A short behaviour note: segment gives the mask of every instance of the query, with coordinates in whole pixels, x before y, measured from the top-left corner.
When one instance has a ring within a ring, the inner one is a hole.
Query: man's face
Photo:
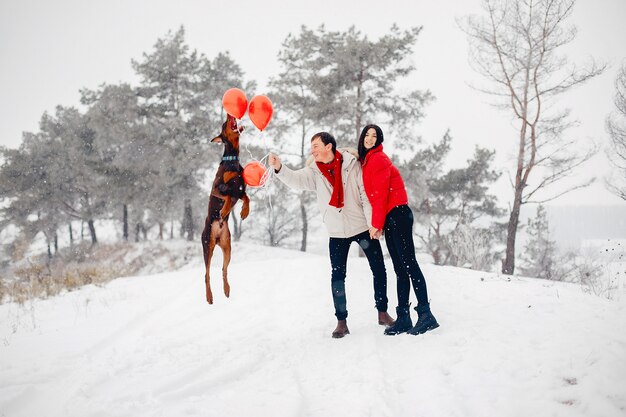
[[[330,162],[334,159],[334,155],[332,151],[332,146],[329,142],[326,146],[318,136],[311,143],[311,153],[314,157],[316,162],[326,163]]]

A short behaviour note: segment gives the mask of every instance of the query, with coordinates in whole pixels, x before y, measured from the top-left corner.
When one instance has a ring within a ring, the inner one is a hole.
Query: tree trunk
[[[94,245],[98,243],[97,240],[96,232],[93,219],[89,219],[88,221],[88,225],[90,233],[92,244],[93,245]]]
[[[69,225],[69,233],[70,247],[74,246],[73,245],[73,233],[72,224],[70,220]]]
[[[507,237],[506,256],[502,266],[502,273],[509,275],[513,275],[515,267],[515,252],[516,234],[519,222],[520,209],[521,205],[521,189],[519,190],[515,190],[515,198],[513,208],[510,215],[507,230]]]
[[[128,241],[128,213],[127,204],[123,204],[123,237],[125,241]]]
[[[159,230],[159,240],[163,241],[163,237],[164,223],[162,222],[158,222]]]
[[[356,128],[355,139],[355,143],[359,144],[358,143],[358,139],[360,134],[361,125],[362,121],[362,111],[361,106],[362,94],[363,72],[361,69],[357,86],[356,111],[355,130]],[[360,258],[365,257],[365,253],[359,245],[358,255]]]
[[[502,274],[513,275],[515,267],[515,251],[516,235],[519,222],[520,209],[522,204],[522,195],[525,184],[525,179],[528,175],[528,169],[524,179],[522,176],[524,167],[524,163],[526,144],[527,125],[526,121],[527,109],[527,104],[526,100],[522,109],[522,125],[520,129],[520,134],[517,165],[515,181],[514,200],[507,228],[507,241],[505,259],[502,266]]]
[[[300,195],[300,204],[302,220],[302,235],[301,246],[300,251],[305,252],[307,247],[308,225],[308,219],[306,209],[305,201],[306,195],[304,191]],[[306,167],[306,161],[307,157],[305,154],[305,137],[306,133],[305,124],[305,119],[303,116],[302,121],[301,151],[301,167]]]
[[[513,275],[515,267],[515,251],[516,235],[518,227],[521,205],[523,187],[521,185],[521,179],[516,185],[514,193],[514,201],[507,227],[507,234],[505,258],[502,265],[502,274]]]
[[[429,245],[431,248],[431,254],[433,258],[435,265],[442,265],[441,245],[439,244],[442,242],[441,233],[441,224],[437,223],[436,227],[431,224],[432,231],[434,234],[434,239],[431,240],[429,231],[429,242],[434,241],[434,246]]]
[[[362,95],[363,78],[364,76],[362,68],[358,76],[357,89],[356,104],[355,117],[356,115],[355,122],[355,128],[356,130],[355,139],[358,143],[358,138],[359,138],[362,120],[362,111],[361,106]]]
[[[170,235],[170,239],[174,239],[174,220],[171,220]]]
[[[54,252],[55,256],[57,255],[58,251],[58,235],[55,229],[54,236]]]
[[[300,250],[303,252],[306,252],[307,245],[308,225],[308,221],[306,208],[305,201],[305,195],[303,191],[300,196],[300,204],[302,223],[302,235],[301,246]]]
[[[440,250],[437,246],[436,248],[432,250],[431,254],[435,265],[441,265],[441,257]]]
[[[187,236],[187,241],[193,241],[194,230],[193,223],[192,213],[191,200],[189,199],[185,199],[184,204],[184,216],[183,220],[184,228],[184,232]]]

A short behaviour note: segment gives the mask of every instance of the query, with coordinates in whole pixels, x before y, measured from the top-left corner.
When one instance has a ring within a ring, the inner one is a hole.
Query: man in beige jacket
[[[347,324],[347,306],[345,290],[345,282],[348,253],[352,242],[357,242],[364,251],[373,274],[375,299],[379,324],[389,326],[395,322],[387,313],[388,298],[386,293],[387,281],[381,246],[379,241],[370,237],[371,208],[363,186],[361,167],[356,155],[347,150],[337,151],[335,138],[327,132],[321,132],[314,135],[311,140],[311,152],[313,159],[308,161],[303,169],[293,170],[283,165],[279,157],[273,154],[269,154],[268,163],[275,171],[278,178],[289,187],[304,190],[315,191],[320,212],[329,235],[329,252],[332,270],[331,277],[332,295],[338,324],[332,334],[332,338],[340,338],[350,333]]]

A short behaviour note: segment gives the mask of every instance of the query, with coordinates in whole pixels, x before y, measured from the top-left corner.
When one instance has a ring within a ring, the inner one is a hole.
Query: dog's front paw
[[[250,207],[244,206],[240,212],[241,220],[245,220],[248,217],[249,213],[249,208]]]

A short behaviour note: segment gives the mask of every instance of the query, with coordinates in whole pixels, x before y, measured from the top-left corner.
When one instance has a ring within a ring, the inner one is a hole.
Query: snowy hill
[[[626,296],[613,301],[584,293],[579,286],[423,264],[435,315],[442,327],[423,336],[384,336],[376,321],[371,276],[365,258],[350,257],[347,284],[350,335],[341,340],[329,337],[335,324],[330,293],[328,256],[236,243],[230,268],[231,298],[226,300],[221,290],[221,255],[217,255],[212,267],[215,305],[206,305],[201,260],[175,273],[118,279],[100,287],[90,286],[46,300],[0,306],[0,416],[322,416],[626,416]],[[394,279],[389,280],[390,305],[396,302]]]

